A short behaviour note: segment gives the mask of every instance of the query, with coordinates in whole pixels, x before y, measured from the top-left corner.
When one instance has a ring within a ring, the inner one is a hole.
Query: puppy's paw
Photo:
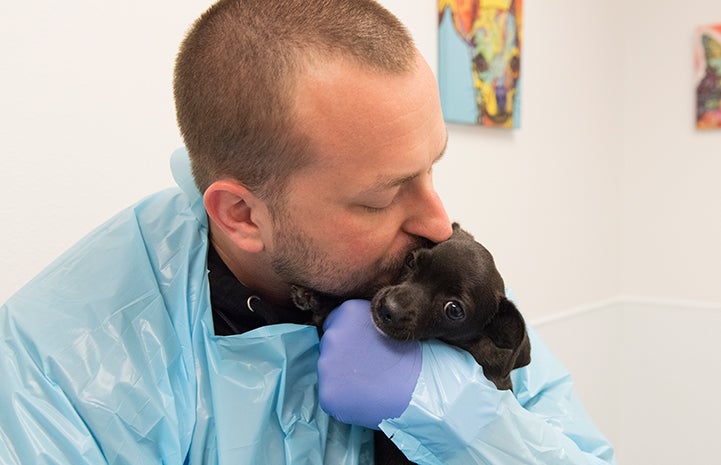
[[[342,299],[336,296],[326,294],[300,286],[295,285],[291,285],[291,298],[294,305],[301,310],[309,313],[310,323],[321,328],[325,319],[332,310],[342,303]]]
[[[317,293],[309,289],[291,284],[291,298],[295,306],[301,310],[305,311],[314,312],[316,311],[320,304]]]

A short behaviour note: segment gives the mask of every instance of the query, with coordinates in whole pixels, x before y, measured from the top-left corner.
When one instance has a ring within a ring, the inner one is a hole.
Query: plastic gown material
[[[81,464],[372,464],[372,434],[364,428],[342,424],[330,418],[318,407],[317,382],[318,337],[314,327],[289,324],[268,326],[236,336],[214,336],[206,265],[207,222],[200,195],[192,183],[186,154],[181,149],[172,159],[174,174],[181,188],[162,191],[123,211],[75,245],[17,293],[0,309],[0,464],[54,463]],[[516,394],[495,391],[468,354],[436,342],[423,343],[423,368],[409,408],[398,418],[380,424],[418,464],[614,463],[612,450],[573,396],[570,377],[531,330],[533,363],[513,373]],[[489,416],[486,405],[496,405]]]

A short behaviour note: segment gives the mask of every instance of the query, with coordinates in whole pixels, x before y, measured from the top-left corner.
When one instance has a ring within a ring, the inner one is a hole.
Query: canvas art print
[[[443,113],[446,121],[475,124],[503,128],[517,128],[520,124],[520,101],[522,26],[522,0],[438,0],[439,26],[439,68],[438,77]]]
[[[721,24],[698,27],[697,34],[695,56],[696,88],[697,105],[696,118],[696,126],[701,129],[714,128],[721,128]]]

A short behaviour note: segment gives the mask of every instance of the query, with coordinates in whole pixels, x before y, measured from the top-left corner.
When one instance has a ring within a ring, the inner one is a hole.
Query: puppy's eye
[[[415,254],[412,252],[407,255],[405,262],[406,267],[410,268],[414,268],[416,264],[416,261]]]
[[[447,317],[451,320],[457,321],[465,318],[465,312],[460,302],[453,300],[447,302],[444,306],[444,311]]]

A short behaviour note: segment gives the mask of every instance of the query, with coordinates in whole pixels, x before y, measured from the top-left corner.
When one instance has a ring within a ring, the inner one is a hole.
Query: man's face
[[[419,56],[416,70],[401,76],[369,71],[351,62],[334,60],[315,66],[298,83],[296,110],[299,129],[310,141],[310,149],[316,161],[290,178],[283,207],[274,214],[272,238],[266,242],[274,270],[284,281],[339,295],[368,297],[378,287],[394,279],[408,252],[428,242],[439,242],[451,236],[450,222],[432,183],[432,168],[445,150],[447,135],[441,112],[436,82],[425,61]]]

